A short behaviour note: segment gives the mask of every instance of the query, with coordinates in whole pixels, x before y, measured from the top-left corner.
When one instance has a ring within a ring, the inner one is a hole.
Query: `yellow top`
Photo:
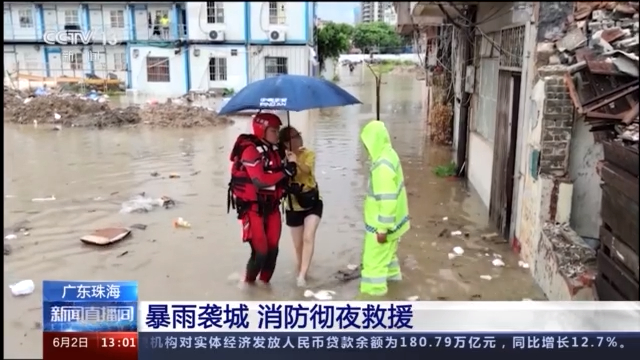
[[[311,173],[302,173],[298,165],[297,173],[292,182],[294,183],[303,184],[303,191],[308,191],[316,187],[317,185],[315,177],[315,153],[311,150],[304,148],[297,156],[297,163],[306,165],[311,171]],[[295,196],[291,196],[291,204],[293,207],[293,211],[297,211],[304,210],[298,203]],[[284,199],[287,209],[291,210],[289,207],[289,200],[286,198]]]
[[[165,26],[169,24],[169,19],[167,17],[164,17],[160,18],[160,24],[163,26]]]

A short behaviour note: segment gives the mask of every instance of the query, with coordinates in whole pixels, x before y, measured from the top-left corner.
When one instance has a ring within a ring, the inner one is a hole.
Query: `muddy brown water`
[[[147,129],[102,131],[75,129],[55,131],[4,125],[4,227],[28,219],[30,235],[18,234],[18,239],[9,241],[13,254],[4,257],[4,300],[5,358],[41,358],[41,281],[46,280],[138,280],[140,300],[302,300],[304,290],[295,286],[293,246],[287,228],[283,231],[278,267],[270,288],[239,289],[237,281],[248,256],[248,247],[239,241],[240,229],[233,215],[226,213],[226,185],[228,181],[228,153],[236,135],[248,129],[247,119],[240,119],[230,128],[178,130]],[[383,120],[387,123],[406,174],[413,228],[401,243],[399,252],[405,281],[390,288],[388,299],[404,299],[414,295],[423,300],[502,300],[543,299],[542,294],[505,244],[496,244],[479,239],[481,234],[489,232],[486,212],[479,198],[461,182],[435,177],[432,167],[450,162],[450,151],[426,143],[425,114],[420,107],[421,83],[410,77],[395,76],[387,78],[382,93]],[[357,136],[362,125],[373,117],[375,93],[370,75],[356,71],[352,75],[343,72],[342,85],[363,101],[363,105],[293,114],[291,121],[303,134],[306,144],[317,152],[317,173],[325,203],[325,211],[319,231],[308,289],[335,290],[337,299],[355,299],[358,281],[342,283],[334,278],[336,271],[359,262],[362,236],[361,205],[366,184],[367,158]],[[95,228],[147,224],[146,230],[134,229],[132,237],[108,249],[83,245],[78,239]],[[173,209],[158,209],[144,214],[119,214],[122,203],[141,191],[156,198],[166,194],[178,202]],[[36,293],[18,298],[11,296],[7,284],[30,278],[36,283]],[[193,224],[192,229],[173,229],[172,220],[180,216]],[[456,245],[465,248],[465,254],[450,261],[447,255]],[[501,255],[507,267],[497,268],[490,263],[494,253]],[[457,230],[469,233],[469,237],[438,235]],[[55,201],[32,202],[32,198],[44,197],[55,195]],[[492,275],[491,281],[480,279],[480,275]],[[169,173],[180,173],[180,178],[168,178]]]

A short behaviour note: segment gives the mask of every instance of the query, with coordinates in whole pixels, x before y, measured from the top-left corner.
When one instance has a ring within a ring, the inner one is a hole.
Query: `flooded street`
[[[36,358],[42,355],[41,333],[36,323],[41,321],[41,280],[138,280],[141,300],[302,300],[304,289],[295,287],[295,262],[290,233],[284,226],[278,265],[271,287],[241,290],[236,283],[249,255],[249,248],[240,241],[240,229],[234,214],[227,214],[226,203],[230,149],[238,133],[248,131],[248,118],[240,118],[228,128],[95,130],[75,129],[52,131],[5,125],[4,140],[5,227],[28,219],[31,232],[10,242],[14,252],[5,258],[4,284],[31,278],[36,284],[36,293],[23,298],[13,298],[5,285],[5,358]],[[382,91],[382,118],[389,128],[396,149],[402,159],[409,196],[412,229],[401,242],[399,252],[405,281],[390,288],[389,298],[398,300],[417,295],[422,300],[501,300],[544,299],[526,270],[521,267],[507,245],[481,240],[480,235],[491,232],[487,227],[486,212],[479,198],[460,181],[435,177],[431,168],[450,162],[450,151],[426,144],[425,116],[420,108],[422,83],[410,76],[387,76]],[[371,75],[357,68],[353,75],[343,71],[340,84],[365,103],[359,106],[291,114],[291,123],[301,131],[307,146],[317,151],[316,171],[325,206],[308,281],[310,289],[336,290],[336,299],[353,299],[357,294],[358,280],[342,283],[335,278],[335,272],[359,261],[363,231],[361,206],[366,187],[368,168],[366,154],[358,139],[360,127],[375,116],[375,91]],[[100,248],[83,245],[78,238],[100,227],[129,226],[136,223],[148,225],[145,231],[134,229],[131,237],[111,247]],[[176,207],[143,213],[119,214],[121,204],[140,192],[156,198],[165,195],[175,199]],[[192,229],[174,229],[171,222],[179,216],[192,223]],[[464,248],[464,254],[450,260],[448,255],[456,245]],[[506,267],[493,267],[494,253],[501,255]],[[32,202],[32,198],[53,196],[53,201]],[[178,173],[180,178],[169,178],[169,173]],[[492,280],[482,280],[480,275],[490,275]],[[463,236],[449,236],[459,229]]]

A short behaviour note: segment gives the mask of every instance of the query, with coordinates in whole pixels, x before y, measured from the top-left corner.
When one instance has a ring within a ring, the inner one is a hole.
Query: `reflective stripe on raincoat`
[[[374,233],[387,233],[387,240],[394,240],[399,238],[408,231],[410,227],[407,196],[401,164],[398,155],[392,147],[389,134],[383,122],[375,120],[365,126],[361,133],[361,139],[370,156],[371,162],[369,188],[364,205],[364,219],[367,232]]]

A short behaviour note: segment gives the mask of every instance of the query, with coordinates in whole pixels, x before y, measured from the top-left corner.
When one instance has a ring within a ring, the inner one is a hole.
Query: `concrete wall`
[[[269,2],[251,2],[250,11],[250,34],[252,43],[269,43],[268,33],[270,28],[280,28],[286,31],[286,39],[288,43],[307,44],[312,36],[313,21],[310,16],[312,7],[310,2],[290,2],[280,3],[285,5],[285,16],[286,20],[284,25],[269,25]]]
[[[188,52],[184,50],[177,54],[174,48],[163,48],[148,46],[131,46],[129,50],[130,54],[131,82],[131,88],[136,90],[140,93],[161,97],[179,96],[189,91],[186,62]],[[147,72],[147,57],[157,57],[166,58],[169,68],[170,77],[169,82],[152,82],[148,81]]]
[[[245,2],[222,2],[224,10],[225,22],[212,24],[207,23],[207,2],[186,2],[188,36],[189,40],[209,40],[209,32],[215,30],[225,32],[225,42],[234,43],[234,42],[241,43],[245,42]]]
[[[310,52],[308,47],[299,45],[293,46],[259,46],[251,46],[249,50],[249,82],[251,82],[265,78],[265,58],[270,57],[283,57],[287,58],[288,74],[303,75],[308,75],[310,68]]]
[[[485,205],[488,209],[490,202],[490,198],[493,158],[493,144],[488,141],[476,132],[470,132],[468,142],[468,163],[467,176],[470,184],[477,192]]]
[[[569,174],[574,187],[572,203],[571,226],[580,236],[592,238],[599,238],[599,227],[601,223],[600,212],[602,190],[600,186],[602,180],[596,171],[596,166],[600,160],[604,159],[602,144],[594,141],[593,133],[589,132],[589,128],[583,120],[577,119],[573,124],[569,162]]]
[[[245,43],[254,44],[270,44],[269,30],[282,30],[285,34],[284,44],[298,45],[311,44],[313,39],[313,24],[314,8],[312,2],[283,2],[279,4],[284,6],[283,24],[269,24],[269,2],[221,2],[224,10],[224,22],[212,24],[207,23],[207,2],[189,2],[186,4],[188,37],[191,40],[209,40],[209,32],[213,30],[225,32],[225,40],[220,43],[235,44]]]
[[[190,69],[190,83],[191,89],[195,89],[206,90],[212,88],[232,88],[238,91],[247,84],[246,68],[247,62],[247,54],[245,46],[223,45],[191,45],[189,49]],[[211,80],[209,63],[211,58],[225,58],[227,66],[227,77],[226,81],[217,81]],[[199,55],[195,56],[197,51],[199,51]]]

